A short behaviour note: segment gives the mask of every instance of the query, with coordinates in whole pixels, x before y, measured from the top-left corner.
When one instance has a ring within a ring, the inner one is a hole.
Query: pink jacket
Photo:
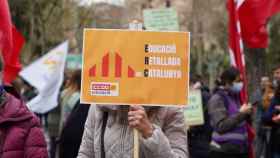
[[[3,158],[47,158],[48,156],[45,139],[38,118],[34,114],[30,112],[22,101],[7,93],[7,100],[4,106],[0,108],[0,157]]]

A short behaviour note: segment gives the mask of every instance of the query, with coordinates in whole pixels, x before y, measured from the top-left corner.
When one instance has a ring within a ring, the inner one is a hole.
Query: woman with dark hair
[[[73,72],[73,73],[70,77],[66,88],[62,91],[61,96],[61,104],[60,102],[61,107],[61,111],[60,128],[60,133],[66,121],[75,105],[76,105],[77,101],[79,101],[80,97],[81,79],[81,70],[77,70]]]
[[[60,136],[56,143],[60,144],[59,145],[59,158],[75,158],[77,157],[82,138],[84,129],[84,125],[86,120],[88,111],[89,109],[89,105],[85,104],[80,104],[80,95],[79,90],[80,92],[81,71],[77,69],[69,78],[69,80],[66,86],[67,86],[66,90],[63,91],[63,96],[68,97],[66,98],[61,98],[65,101],[61,105],[61,122]],[[53,145],[56,146],[56,144]]]
[[[280,65],[274,69],[273,75],[274,79],[273,81],[273,85],[275,89],[275,93],[271,101],[271,103],[267,112],[264,114],[263,119],[264,123],[272,127],[270,140],[270,144],[272,156],[272,158],[280,158],[280,115]]]
[[[60,99],[59,106],[52,111],[51,112],[49,117],[49,125],[48,129],[51,142],[50,145],[50,158],[55,158],[58,153],[57,151],[59,142],[59,137],[61,136],[63,128],[64,128],[66,121],[70,115],[72,111],[77,104],[79,104],[80,94],[81,71],[82,70],[75,70],[74,72],[70,71],[72,72],[67,73],[67,77],[65,81],[64,88],[60,95]]]
[[[209,147],[211,139],[212,129],[210,123],[208,112],[208,108],[207,105],[209,100],[211,96],[209,88],[205,86],[201,79],[202,77],[198,75],[192,75],[194,76],[190,76],[190,88],[192,89],[201,91],[202,102],[203,116],[204,120],[204,124],[202,125],[190,126],[188,130],[188,141],[190,157],[193,158],[209,158]]]
[[[248,105],[241,106],[239,95],[243,87],[243,83],[240,77],[240,72],[235,68],[231,67],[223,72],[220,78],[217,82],[217,87],[213,95],[209,101],[208,106],[208,110],[210,117],[210,121],[213,128],[212,139],[210,146],[210,158],[247,158],[249,150],[248,143],[248,135],[246,125],[246,121],[249,117],[252,111],[252,107]]]

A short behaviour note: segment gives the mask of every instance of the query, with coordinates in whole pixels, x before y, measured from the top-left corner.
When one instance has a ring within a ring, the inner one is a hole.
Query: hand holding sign
[[[168,106],[184,106],[188,104],[185,97],[188,96],[189,65],[190,45],[190,34],[187,32],[157,32],[130,30],[108,30],[86,29],[84,33],[83,66],[81,97],[81,103],[89,103],[111,105],[127,105]],[[145,139],[153,135],[153,127],[144,108],[140,106],[132,106],[128,114],[129,126],[133,128],[134,136],[134,158],[139,158],[139,149],[138,130]]]
[[[153,127],[149,119],[148,118],[147,114],[145,110],[142,106],[131,106],[128,115],[129,126],[133,128],[135,128],[141,132],[141,133],[144,138],[148,138],[152,136],[153,131]]]

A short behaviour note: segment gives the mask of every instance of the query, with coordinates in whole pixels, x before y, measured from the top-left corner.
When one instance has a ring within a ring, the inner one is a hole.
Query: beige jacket
[[[188,154],[187,137],[184,122],[183,109],[175,108],[159,108],[153,120],[151,120],[155,129],[151,138],[145,139],[140,136],[140,158],[188,158]],[[105,138],[104,142],[105,146],[106,158],[132,158],[133,152],[133,130],[128,127],[127,119],[121,119],[120,116],[125,116],[121,118],[127,118],[127,113],[120,114],[119,110],[109,110],[109,115],[104,137]],[[94,105],[92,105],[90,109],[86,123],[83,137],[78,156],[78,158],[101,158],[101,132],[103,112],[102,107]]]

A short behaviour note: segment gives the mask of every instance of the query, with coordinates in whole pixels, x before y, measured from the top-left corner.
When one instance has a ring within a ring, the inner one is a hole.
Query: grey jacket
[[[225,104],[223,99],[220,95],[216,94],[212,96],[208,103],[208,110],[211,120],[211,124],[218,133],[223,134],[228,132],[237,127],[243,122],[245,121],[248,116],[247,114],[240,113],[240,112],[235,115],[231,117],[228,116],[228,112]]]
[[[212,141],[210,144],[210,149],[215,151],[216,149],[218,152],[231,153],[248,153],[248,147],[244,145],[241,145],[230,142],[232,141],[225,142],[221,144],[217,143],[214,139],[214,137],[224,137],[222,138],[228,137],[232,138],[237,137],[241,137],[236,135],[234,132],[235,136],[231,135],[233,130],[239,128],[245,124],[245,121],[248,116],[248,114],[243,114],[245,113],[238,112],[235,114],[230,116],[224,101],[223,97],[217,94],[214,95],[213,95],[208,103],[208,110],[211,120],[211,124],[214,129],[212,136]],[[247,137],[247,133],[243,133],[246,135],[241,134],[243,135],[245,140]]]
[[[155,129],[151,138],[145,139],[140,136],[140,158],[188,158],[187,138],[184,121],[183,113],[183,109],[175,108],[159,108],[153,120],[151,120]],[[120,113],[120,110],[109,110],[109,115],[104,137],[105,138],[104,143],[106,155],[106,158],[132,158],[133,152],[133,130],[128,127],[127,119],[122,119],[127,117],[127,112]],[[104,111],[100,106],[92,105],[90,109],[86,123],[82,142],[80,148],[78,158],[101,158],[101,134],[102,120]]]

